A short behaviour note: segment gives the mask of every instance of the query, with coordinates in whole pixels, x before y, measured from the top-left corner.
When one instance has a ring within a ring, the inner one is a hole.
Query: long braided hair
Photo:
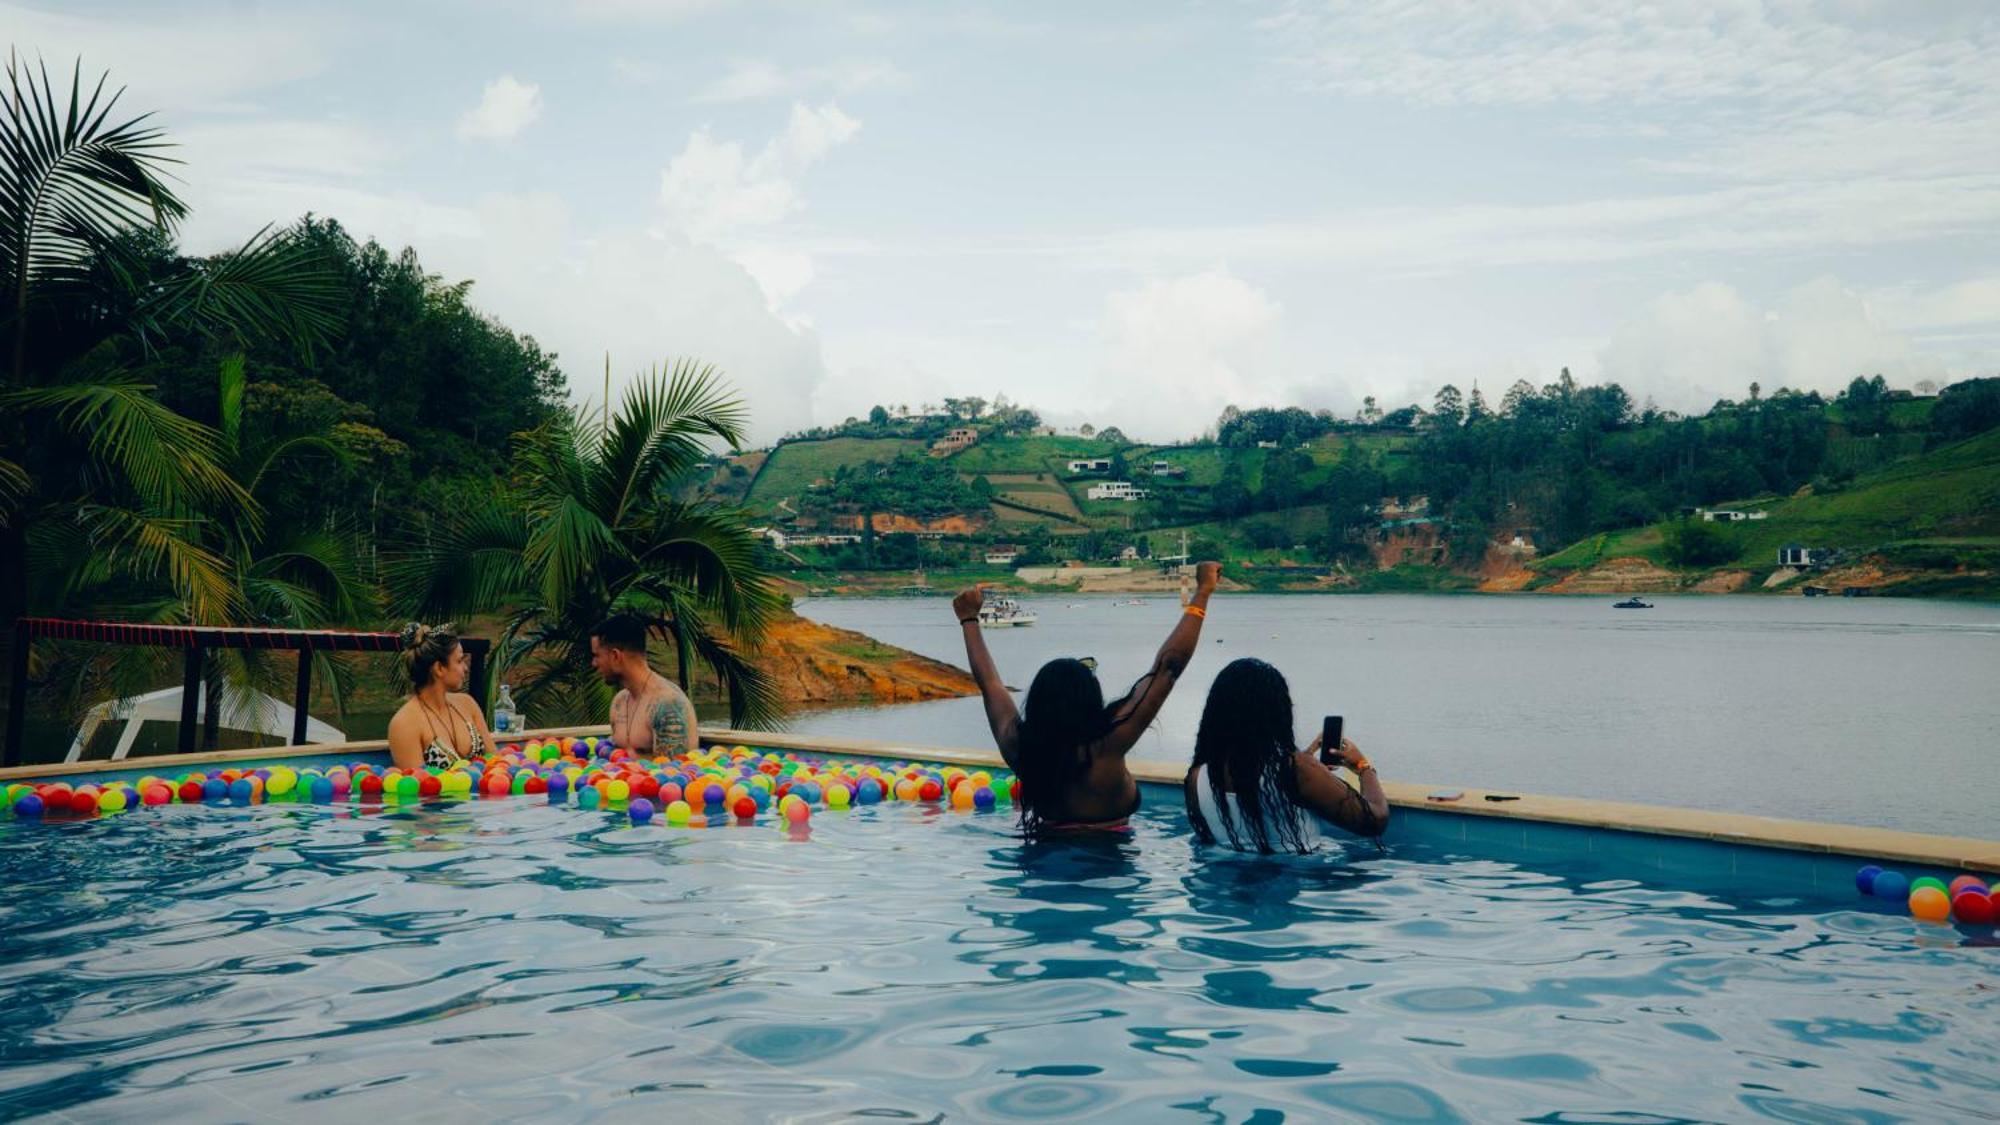
[[[1244,658],[1230,663],[1218,674],[1208,694],[1195,741],[1193,765],[1203,768],[1203,784],[1209,785],[1221,823],[1220,832],[1204,818],[1194,795],[1187,796],[1187,814],[1197,839],[1210,845],[1225,837],[1232,847],[1271,855],[1280,850],[1307,854],[1313,847],[1305,835],[1305,819],[1298,784],[1292,700],[1286,680],[1276,668],[1260,659]]]

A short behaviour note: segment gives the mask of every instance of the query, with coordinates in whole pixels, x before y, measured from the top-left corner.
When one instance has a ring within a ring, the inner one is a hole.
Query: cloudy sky
[[[608,350],[616,383],[651,361],[690,354],[715,362],[750,396],[758,438],[888,405],[1003,392],[1059,422],[1111,423],[1156,440],[1198,433],[1227,402],[1352,409],[1369,393],[1392,405],[1475,382],[1493,398],[1516,378],[1609,377],[1668,408],[1699,409],[1754,382],[1829,390],[1876,371],[1900,385],[2000,371],[2000,4],[1922,0],[1473,0],[951,5],[683,0],[549,0],[27,4],[0,2],[0,26],[17,49],[111,74],[181,142],[191,248],[216,249],[311,210],[394,246],[413,245],[433,271],[474,280],[479,305],[559,352],[573,385],[594,396]]]

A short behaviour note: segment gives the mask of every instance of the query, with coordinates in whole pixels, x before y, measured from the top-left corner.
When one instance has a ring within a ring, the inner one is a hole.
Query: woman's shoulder
[[[447,693],[446,698],[447,705],[454,711],[463,717],[471,718],[477,716],[480,710],[479,704],[468,693]]]

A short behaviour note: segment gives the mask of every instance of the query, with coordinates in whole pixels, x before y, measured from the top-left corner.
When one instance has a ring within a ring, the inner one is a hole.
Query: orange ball
[[[1927,886],[1911,892],[1908,902],[1911,913],[1921,920],[1929,922],[1946,922],[1950,915],[1950,901],[1943,890]]]

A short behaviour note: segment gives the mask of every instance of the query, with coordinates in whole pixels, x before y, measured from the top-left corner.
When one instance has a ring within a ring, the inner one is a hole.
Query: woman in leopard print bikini
[[[390,721],[388,739],[393,762],[399,769],[444,768],[485,753],[492,737],[480,708],[470,696],[461,692],[469,676],[469,660],[451,626],[429,627],[412,623],[403,629],[403,665],[412,687],[412,695]]]

